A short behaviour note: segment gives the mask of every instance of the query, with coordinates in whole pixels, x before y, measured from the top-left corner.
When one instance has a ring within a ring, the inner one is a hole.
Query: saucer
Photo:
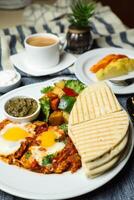
[[[22,51],[22,52],[15,54],[11,56],[10,57],[11,62],[15,65],[14,66],[23,72],[32,76],[43,76],[53,74],[63,70],[70,66],[76,61],[76,57],[69,53],[65,52],[64,51],[62,55],[61,55],[59,64],[53,67],[49,68],[49,67],[42,70],[39,70],[37,66],[37,69],[32,69],[29,62],[28,61],[26,54],[26,51]]]

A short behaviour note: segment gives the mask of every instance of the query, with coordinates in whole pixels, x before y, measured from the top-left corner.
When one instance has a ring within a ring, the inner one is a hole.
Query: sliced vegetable
[[[52,113],[51,114],[49,118],[49,124],[53,126],[57,126],[62,124],[63,122],[64,124],[63,112],[61,111],[55,111]]]
[[[67,123],[68,123],[69,117],[69,113],[64,111],[63,110],[63,114],[64,122]]]
[[[66,134],[68,131],[68,124],[65,123],[59,126],[60,130],[61,128]]]
[[[64,87],[63,91],[64,91],[67,96],[73,96],[74,97],[78,95],[74,90],[70,88]]]
[[[65,81],[63,80],[60,81],[56,83],[55,82],[55,86],[60,88],[63,89],[65,85]]]
[[[58,87],[54,87],[53,91],[52,92],[57,95],[58,95],[59,99],[60,98],[65,94],[63,90],[62,89]]]
[[[41,98],[40,101],[41,109],[44,116],[44,121],[46,121],[47,123],[50,113],[50,101],[48,97],[43,97],[45,98]]]
[[[54,154],[49,154],[51,155],[48,155],[44,157],[43,156],[42,162],[42,166],[44,166],[52,163],[52,159],[54,158]]]
[[[71,110],[76,100],[76,98],[74,97],[64,95],[60,100],[60,102],[58,108],[69,113],[70,113]]]
[[[52,100],[58,97],[58,95],[52,92],[49,92],[45,95],[51,100]]]
[[[58,97],[50,101],[51,108],[54,112],[55,111],[58,109],[59,100],[60,101]]]
[[[41,93],[44,93],[42,94],[52,91],[54,87],[53,86],[50,86],[42,88]]]
[[[67,80],[65,84],[65,87],[73,89],[78,95],[85,87],[85,85],[78,80]]]

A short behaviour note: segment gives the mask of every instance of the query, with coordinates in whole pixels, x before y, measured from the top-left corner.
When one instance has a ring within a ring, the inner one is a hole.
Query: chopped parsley
[[[58,127],[61,129],[66,133],[68,132],[68,126],[65,122],[64,124],[62,124]]]
[[[54,158],[54,154],[49,154],[51,155],[48,155],[44,157],[43,156],[42,165],[44,166],[52,163],[52,159]]]
[[[25,157],[27,159],[29,159],[31,155],[31,152],[27,151],[29,152],[26,152]]]

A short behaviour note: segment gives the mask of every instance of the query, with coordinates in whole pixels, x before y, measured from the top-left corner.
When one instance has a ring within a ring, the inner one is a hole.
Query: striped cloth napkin
[[[65,35],[67,31],[68,25],[69,25],[66,17],[60,17],[65,15],[70,12],[69,6],[68,6],[71,0],[65,1],[67,0],[59,0],[51,6],[44,3],[40,4],[31,4],[25,9],[24,13],[25,25],[19,25],[15,27],[7,28],[0,31],[0,69],[10,69],[14,67],[10,61],[10,55],[16,54],[24,49],[24,45],[23,43],[24,39],[27,35],[39,32],[49,32],[54,33],[60,35],[60,34]],[[96,12],[94,16],[91,20],[91,30],[94,40],[92,48],[109,47],[118,47],[132,49],[134,48],[134,29],[128,29],[121,21],[112,11],[108,6],[103,6],[98,2]],[[32,77],[29,80],[29,75],[19,71],[22,76],[22,84],[26,84],[34,82],[39,81],[50,78],[50,76],[43,77],[37,78]],[[71,68],[66,69],[58,73],[54,76],[63,75],[68,75],[73,74],[73,67],[69,67]]]

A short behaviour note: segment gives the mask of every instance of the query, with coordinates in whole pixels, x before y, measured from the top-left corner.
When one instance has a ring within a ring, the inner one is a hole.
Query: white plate
[[[108,172],[101,176],[94,179],[88,179],[85,175],[83,169],[78,170],[76,173],[72,174],[70,172],[66,172],[62,174],[54,174],[48,175],[35,173],[18,167],[9,165],[2,162],[0,162],[0,189],[14,195],[25,198],[32,199],[48,200],[49,199],[62,199],[69,198],[81,195],[90,192],[103,185],[113,178],[114,176],[118,174],[127,162],[132,152],[133,147],[134,143],[134,136],[132,124],[131,125],[131,133],[129,149],[128,153],[124,159],[114,168]],[[68,79],[65,77],[62,77],[54,79],[41,83],[33,84],[16,89],[0,97],[0,115],[3,119],[3,114],[2,109],[5,101],[11,97],[18,95],[29,95],[35,98],[39,98],[41,96],[40,92],[41,88],[50,85],[55,82],[62,79]]]
[[[98,49],[92,50],[85,53],[80,56],[75,63],[75,74],[79,80],[86,84],[87,85],[98,81],[94,74],[89,70],[91,66],[95,64],[101,59],[107,55],[113,53],[120,54],[124,54],[131,58],[134,58],[134,51],[129,50],[125,49],[117,48],[100,48]],[[118,86],[108,81],[107,82],[112,89],[113,89],[114,93],[119,94],[129,94],[134,92],[134,84],[132,84],[128,86]],[[116,78],[110,79],[113,80],[123,80],[131,78],[134,78],[134,72],[132,72],[127,75]]]
[[[38,66],[36,71],[34,68],[33,70],[28,59],[26,55],[26,51],[23,51],[21,52],[11,56],[10,58],[12,63],[14,64],[14,66],[23,72],[32,76],[43,76],[53,74],[65,69],[70,66],[76,61],[76,56],[75,58],[72,54],[65,52],[61,55],[61,56],[59,64],[55,66],[50,68],[46,68],[43,70],[38,70]]]

